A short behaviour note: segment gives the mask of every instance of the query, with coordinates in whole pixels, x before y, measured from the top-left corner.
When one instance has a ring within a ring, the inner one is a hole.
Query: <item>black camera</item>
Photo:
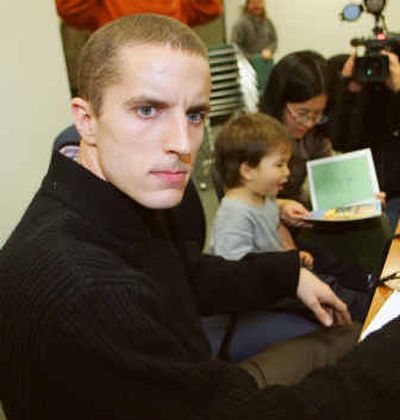
[[[364,0],[364,5],[360,5],[352,3],[345,6],[341,14],[342,19],[351,22],[357,20],[364,10],[374,16],[375,20],[375,24],[373,30],[373,37],[369,38],[355,38],[351,40],[351,45],[355,47],[365,46],[365,54],[362,56],[357,56],[355,60],[355,64],[353,72],[353,78],[358,81],[363,82],[383,82],[390,76],[389,65],[389,58],[380,52],[383,50],[395,51],[399,55],[400,45],[400,37],[397,35],[391,35],[385,32],[384,27],[386,27],[383,12],[386,5],[386,0]]]
[[[364,56],[357,56],[355,60],[355,64],[353,72],[353,78],[358,81],[363,82],[383,82],[390,76],[389,67],[389,61],[387,56],[381,54],[381,50],[388,49],[389,45],[387,40],[367,39],[351,39],[351,45],[355,47],[364,46],[366,50]]]

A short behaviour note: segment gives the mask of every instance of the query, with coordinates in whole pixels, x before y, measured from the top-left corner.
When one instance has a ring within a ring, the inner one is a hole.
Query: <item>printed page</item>
[[[378,200],[375,200],[369,203],[346,206],[333,208],[326,210],[320,210],[311,212],[309,216],[305,217],[306,220],[314,221],[333,222],[346,222],[366,219],[375,217],[379,217],[382,213],[381,204]]]

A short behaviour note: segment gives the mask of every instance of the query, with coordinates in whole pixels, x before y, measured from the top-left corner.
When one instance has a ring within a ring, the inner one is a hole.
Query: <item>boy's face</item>
[[[121,76],[120,81],[104,90],[101,114],[95,117],[89,105],[85,110],[88,115],[82,138],[87,147],[81,147],[80,163],[101,178],[109,182],[140,204],[150,208],[167,208],[177,205],[181,199],[203,137],[204,119],[209,106],[210,78],[208,62],[202,57],[165,46],[151,45],[124,46],[121,51],[120,70]]]
[[[257,167],[252,168],[250,176],[246,186],[254,193],[261,196],[267,196],[273,198],[275,198],[288,180],[290,173],[288,166],[288,164],[290,157],[290,153],[277,150],[264,156]]]

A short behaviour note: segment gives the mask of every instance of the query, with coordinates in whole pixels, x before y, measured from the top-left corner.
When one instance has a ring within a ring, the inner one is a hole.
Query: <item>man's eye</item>
[[[157,111],[155,107],[150,105],[143,105],[136,108],[136,112],[141,116],[146,118],[150,118],[156,115]]]
[[[205,113],[201,112],[195,112],[191,113],[188,113],[187,115],[188,121],[195,124],[199,124],[203,122],[205,118]]]

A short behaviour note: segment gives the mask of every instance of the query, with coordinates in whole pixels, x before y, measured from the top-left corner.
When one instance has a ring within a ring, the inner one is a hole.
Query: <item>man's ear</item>
[[[240,177],[244,180],[246,181],[250,181],[252,180],[255,168],[251,167],[247,162],[242,162],[239,168]]]
[[[95,133],[96,119],[93,112],[92,108],[89,102],[79,97],[74,97],[71,102],[72,114],[76,127],[83,141],[93,146],[96,142]]]

